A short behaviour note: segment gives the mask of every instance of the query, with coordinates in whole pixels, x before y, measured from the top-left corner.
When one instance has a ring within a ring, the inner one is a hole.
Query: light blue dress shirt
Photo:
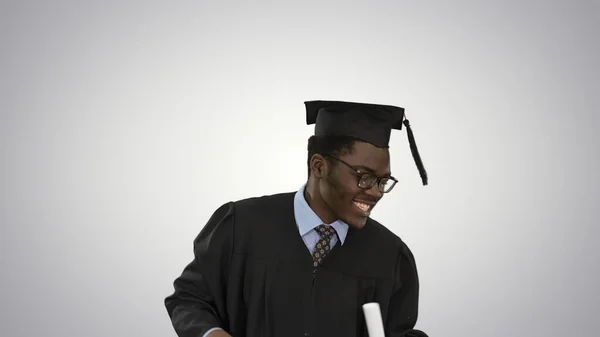
[[[319,235],[314,228],[324,223],[308,204],[304,196],[306,185],[305,183],[295,194],[294,203],[294,213],[299,232],[305,243],[308,250],[312,254],[315,246],[320,239]],[[348,233],[349,226],[344,221],[338,220],[330,224],[336,230],[336,234],[332,238],[330,244],[332,248],[339,240],[342,246]],[[205,337],[213,331],[223,329],[217,328],[212,328],[202,337]]]
[[[303,185],[301,189],[296,194],[294,200],[294,207],[295,219],[298,226],[299,232],[303,239],[311,255],[316,244],[319,240],[319,234],[313,229],[316,227],[324,223],[312,209],[308,204],[304,196],[304,193],[306,185]],[[348,225],[340,220],[338,220],[330,224],[336,231],[336,235],[332,237],[330,245],[332,248],[339,239],[341,244],[343,244],[348,232]]]

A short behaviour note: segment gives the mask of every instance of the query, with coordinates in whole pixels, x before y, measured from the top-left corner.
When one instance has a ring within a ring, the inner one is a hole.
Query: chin
[[[349,207],[341,207],[336,213],[338,214],[338,218],[347,224],[351,227],[357,229],[361,229],[365,226],[369,216],[371,212],[372,207],[366,211],[358,208],[353,204]]]
[[[354,228],[360,229],[364,227],[370,215],[374,205],[369,206],[367,209],[361,209],[356,206],[353,200],[352,206],[347,208],[345,213],[346,223]]]
[[[347,223],[350,227],[358,229],[362,229],[366,224],[368,218],[366,217],[352,217],[344,220],[343,221]]]

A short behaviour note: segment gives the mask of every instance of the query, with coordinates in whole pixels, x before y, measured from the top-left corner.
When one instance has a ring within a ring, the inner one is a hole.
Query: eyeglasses
[[[356,168],[342,160],[334,156],[328,155],[326,157],[330,157],[342,163],[354,171],[358,177],[358,186],[363,189],[368,189],[372,188],[377,183],[378,189],[381,193],[389,193],[394,187],[398,180],[391,176],[385,177],[379,177],[373,174],[368,172],[364,172],[360,169]]]

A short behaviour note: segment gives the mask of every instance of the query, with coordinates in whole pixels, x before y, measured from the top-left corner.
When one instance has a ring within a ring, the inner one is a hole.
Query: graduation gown
[[[428,335],[414,328],[417,321],[419,284],[414,257],[409,249],[401,239],[373,219],[369,219],[362,229],[350,228],[344,244],[336,243],[317,270],[313,270],[313,260],[299,233],[294,216],[294,192],[227,202],[216,210],[194,241],[194,258],[174,281],[174,292],[165,299],[165,305],[177,335],[181,337],[202,337],[210,328],[219,327],[235,337],[368,337],[362,305],[369,302],[379,302],[387,337],[420,337]]]

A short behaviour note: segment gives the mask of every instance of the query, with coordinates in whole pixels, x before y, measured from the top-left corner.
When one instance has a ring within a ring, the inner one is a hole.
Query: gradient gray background
[[[303,100],[334,99],[398,104],[406,108],[430,178],[430,186],[421,186],[404,131],[392,134],[392,169],[401,182],[393,193],[384,198],[372,215],[403,238],[415,253],[421,278],[420,327],[433,336],[596,336],[599,330],[600,273],[598,192],[600,166],[598,146],[600,4],[596,1],[460,1],[419,4],[403,1],[357,3],[312,1],[247,3],[82,1],[3,1],[1,6],[0,145],[1,303],[0,336],[31,336],[175,336],[162,301],[172,290],[172,282],[192,257],[192,241],[216,207],[229,200],[298,189],[306,178],[306,141],[313,129],[305,124]]]

